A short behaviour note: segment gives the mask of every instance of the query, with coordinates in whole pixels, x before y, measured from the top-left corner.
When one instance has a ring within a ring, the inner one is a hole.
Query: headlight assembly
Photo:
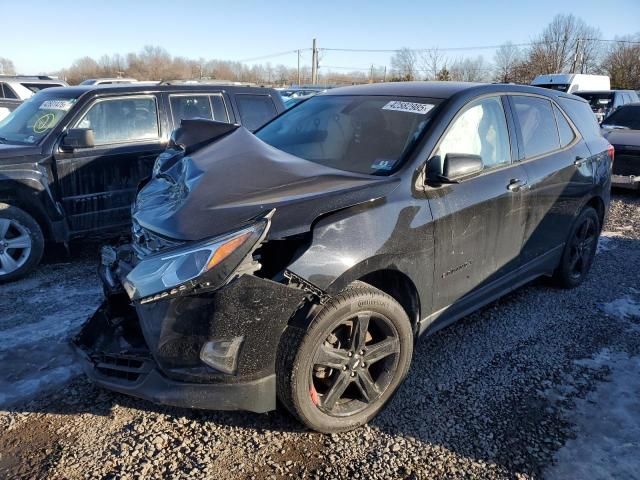
[[[266,235],[269,224],[269,215],[251,226],[235,232],[201,242],[166,250],[160,253],[143,258],[127,276],[122,283],[131,300],[146,303],[177,294],[198,286],[206,288],[216,288],[222,285],[252,250]]]

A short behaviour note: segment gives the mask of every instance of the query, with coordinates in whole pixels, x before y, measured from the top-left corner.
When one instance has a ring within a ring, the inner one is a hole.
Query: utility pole
[[[316,85],[317,83],[317,79],[318,57],[318,52],[316,46],[316,40],[314,37],[312,44],[312,80],[311,78],[312,84]]]
[[[374,73],[374,66],[375,65],[371,64],[370,71],[370,79],[369,83],[374,83],[374,77],[373,79]]]
[[[300,49],[298,49],[297,52],[297,85],[300,86],[301,82],[300,63]]]
[[[384,68],[383,82],[386,82],[387,68],[386,64]]]
[[[579,37],[576,41],[576,48],[574,54],[573,62],[572,66],[571,73],[575,73],[577,65],[578,65],[578,60],[580,49],[580,39]]]

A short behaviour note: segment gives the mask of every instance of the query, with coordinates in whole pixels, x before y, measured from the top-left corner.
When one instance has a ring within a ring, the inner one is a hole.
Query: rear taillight
[[[615,147],[614,149],[613,145],[609,145],[607,149],[607,153],[611,161],[611,163],[613,163],[615,155]]]

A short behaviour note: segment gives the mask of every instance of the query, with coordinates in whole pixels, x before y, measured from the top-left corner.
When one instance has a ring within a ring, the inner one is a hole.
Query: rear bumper
[[[611,176],[612,186],[622,188],[636,190],[640,189],[640,176],[628,175],[618,175],[614,174]]]

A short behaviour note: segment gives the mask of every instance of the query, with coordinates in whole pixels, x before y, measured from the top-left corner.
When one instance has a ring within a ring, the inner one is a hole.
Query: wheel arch
[[[598,215],[600,223],[600,229],[602,229],[604,225],[605,215],[606,212],[604,200],[599,196],[592,197],[586,202],[585,207],[591,207],[595,209]]]
[[[373,271],[366,274],[356,280],[366,283],[380,290],[394,298],[404,309],[411,322],[412,328],[415,336],[417,331],[421,317],[421,304],[418,291],[413,281],[404,273],[398,270],[392,269],[382,269]]]
[[[42,205],[36,198],[45,193],[23,183],[14,181],[7,182],[0,182],[0,203],[5,203],[21,209],[31,216],[39,225],[46,239],[51,239],[53,235],[52,225]]]

